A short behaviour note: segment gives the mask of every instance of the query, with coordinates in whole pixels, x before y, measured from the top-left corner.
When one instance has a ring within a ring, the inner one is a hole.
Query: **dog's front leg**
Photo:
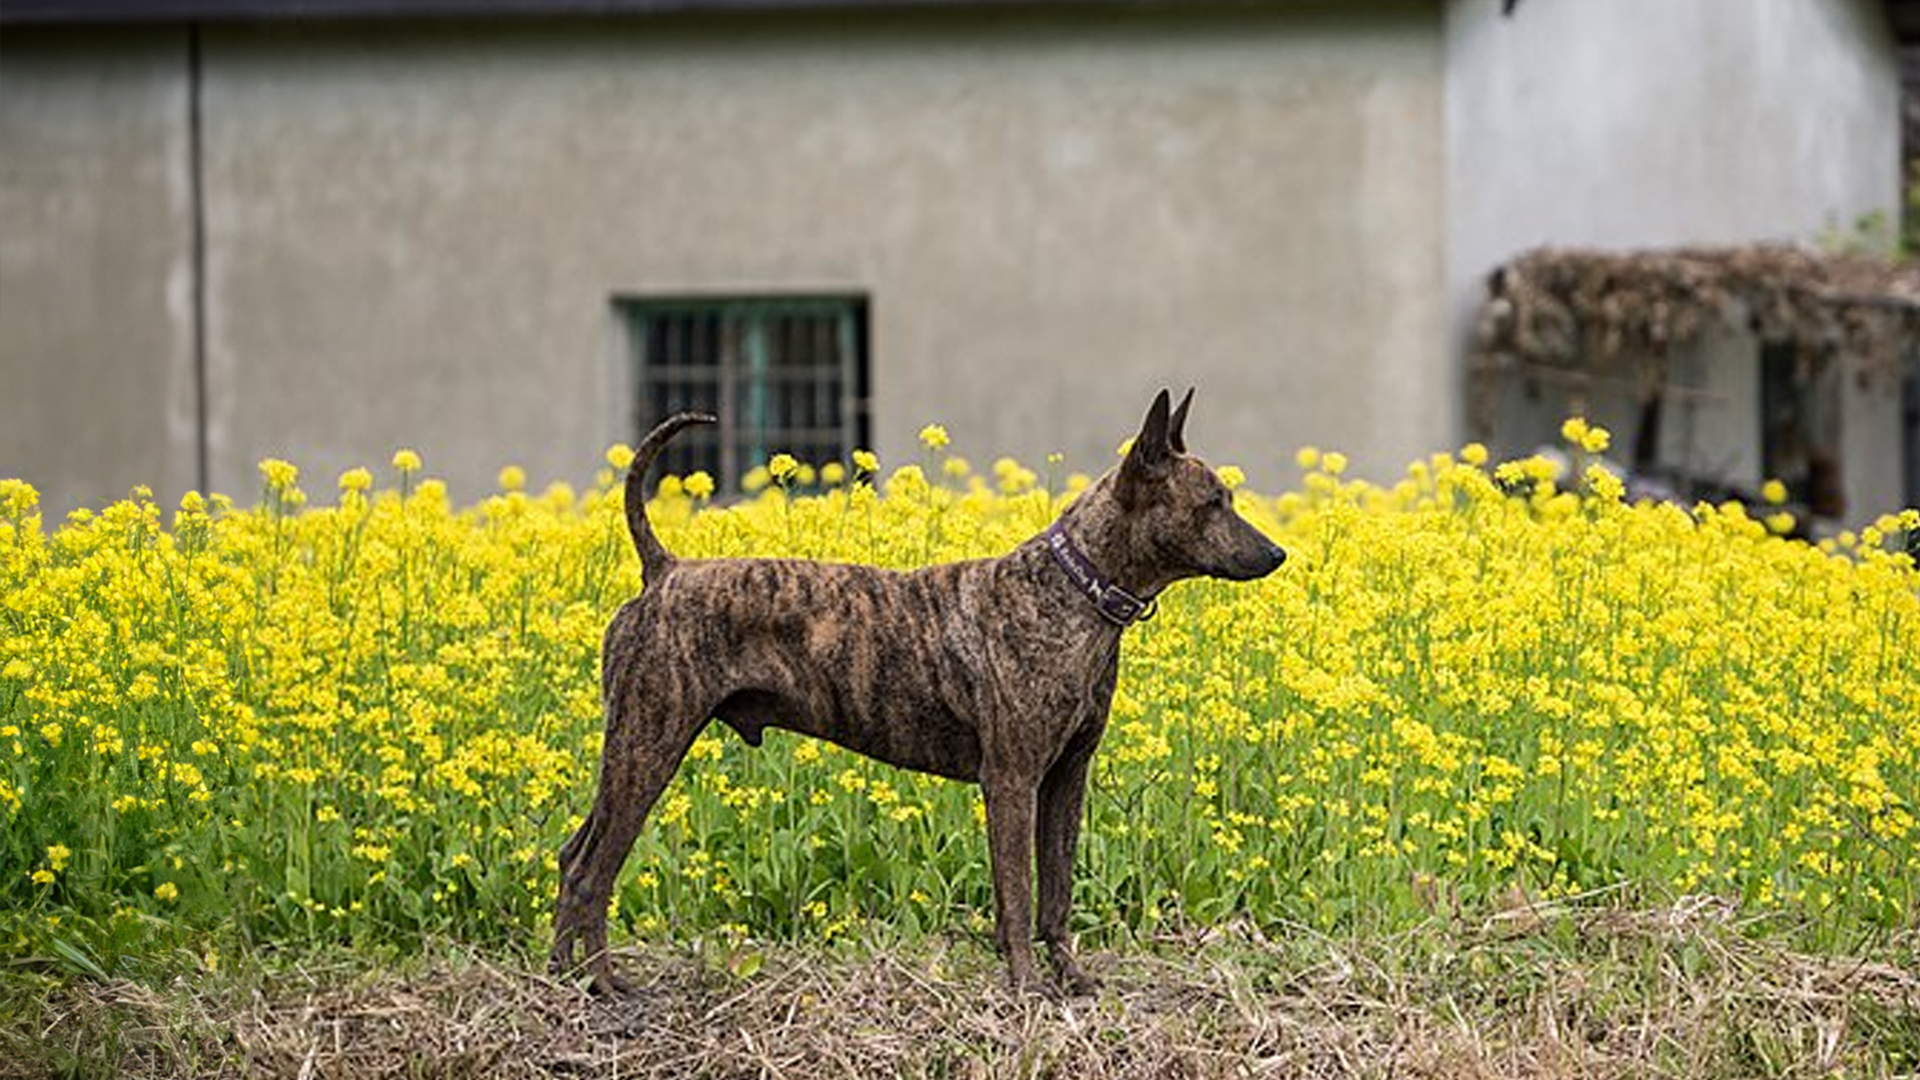
[[[983,778],[989,852],[996,904],[996,944],[1008,963],[1009,987],[1017,993],[1038,986],[1033,956],[1032,877],[1037,784],[1025,777],[993,777]]]
[[[1069,747],[1062,759],[1050,770],[1039,791],[1037,811],[1038,887],[1038,937],[1048,947],[1049,957],[1062,988],[1073,995],[1089,994],[1098,989],[1099,982],[1082,969],[1072,954],[1069,930],[1073,862],[1082,820],[1085,791],[1095,738]]]

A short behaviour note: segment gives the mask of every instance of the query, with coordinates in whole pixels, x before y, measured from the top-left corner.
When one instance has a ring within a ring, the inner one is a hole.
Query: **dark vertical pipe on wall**
[[[209,491],[210,477],[206,329],[207,319],[202,121],[202,49],[200,24],[192,22],[188,28],[188,96],[189,178],[191,233],[192,349],[195,416],[195,474],[197,490],[204,494]]]

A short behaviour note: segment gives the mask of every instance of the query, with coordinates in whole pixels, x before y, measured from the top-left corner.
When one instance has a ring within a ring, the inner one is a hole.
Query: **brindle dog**
[[[1228,490],[1208,466],[1186,454],[1183,430],[1192,392],[1173,410],[1163,389],[1123,461],[1075,500],[1052,527],[1003,556],[906,572],[790,559],[682,560],[662,548],[645,514],[644,475],[663,446],[678,430],[714,419],[684,412],[662,422],[639,445],[625,483],[626,518],[643,567],[645,590],[618,611],[605,633],[602,695],[607,721],[597,798],[588,818],[562,849],[551,970],[572,971],[580,946],[596,991],[620,990],[608,953],[606,913],[611,888],[644,820],[698,734],[716,717],[756,747],[770,726],[823,738],[887,763],[982,785],[995,900],[996,939],[1015,989],[1038,988],[1033,956],[1032,871],[1038,861],[1038,938],[1047,945],[1058,981],[1071,993],[1088,993],[1096,984],[1073,958],[1069,940],[1070,879],[1090,761],[1107,724],[1123,629],[1152,611],[1153,600],[1169,583],[1196,576],[1249,581],[1276,570],[1286,554],[1236,513]]]

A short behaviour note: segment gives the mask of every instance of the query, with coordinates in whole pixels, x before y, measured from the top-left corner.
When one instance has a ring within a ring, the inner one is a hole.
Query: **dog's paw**
[[[635,986],[615,972],[610,961],[603,957],[583,965],[576,962],[569,948],[566,953],[557,951],[549,957],[548,975],[554,981],[600,998],[612,998],[630,996],[635,990]]]
[[[1066,996],[1079,998],[1095,996],[1099,993],[1103,985],[1100,979],[1076,968],[1071,971],[1061,973],[1058,980],[1060,988]]]
[[[1043,1002],[1052,1005],[1058,1005],[1067,1001],[1067,996],[1061,987],[1052,980],[1041,978],[1033,978],[1020,983],[1010,979],[1005,983],[1005,991],[1010,1002],[1016,1005],[1024,1003]]]
[[[595,968],[587,982],[587,991],[598,998],[623,998],[633,996],[637,990],[636,985],[615,972],[610,964]]]
[[[1060,989],[1053,981],[1040,977],[1031,965],[1014,965],[1008,970],[1004,988],[1010,998],[1017,1000],[1033,997],[1039,997],[1049,1001],[1057,1002],[1063,999]]]
[[[1063,955],[1054,957],[1055,981],[1060,991],[1067,997],[1088,997],[1098,993],[1102,985],[1100,980],[1086,971],[1070,956]]]

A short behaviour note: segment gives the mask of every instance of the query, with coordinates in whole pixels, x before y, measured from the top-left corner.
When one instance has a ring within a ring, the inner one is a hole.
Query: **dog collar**
[[[1157,611],[1157,598],[1143,600],[1102,576],[1087,557],[1066,533],[1060,522],[1056,521],[1046,530],[1045,541],[1051,553],[1078,590],[1085,595],[1102,617],[1122,629],[1135,621],[1149,621]]]

